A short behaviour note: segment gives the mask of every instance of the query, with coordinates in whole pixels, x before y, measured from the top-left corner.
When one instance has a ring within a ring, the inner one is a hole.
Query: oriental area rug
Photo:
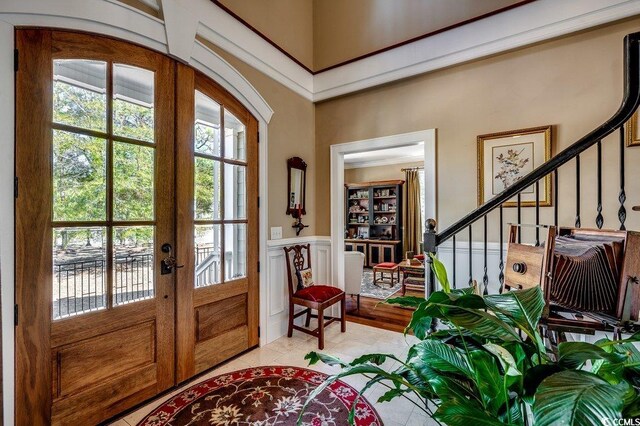
[[[137,426],[173,426],[196,425],[219,426],[294,426],[309,394],[323,382],[328,376],[322,373],[303,368],[282,366],[266,366],[241,370],[207,379],[192,386],[168,400],[144,418]],[[342,381],[336,381],[315,398],[304,411],[301,424],[307,426],[347,426],[349,412],[357,396],[357,390]],[[382,422],[374,408],[363,398],[359,398],[355,411],[354,424],[358,426],[381,426]]]

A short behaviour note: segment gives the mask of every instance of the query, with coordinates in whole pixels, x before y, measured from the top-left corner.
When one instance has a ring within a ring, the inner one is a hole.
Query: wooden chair
[[[310,254],[310,244],[284,247],[287,269],[289,305],[288,337],[291,337],[294,329],[319,338],[318,346],[321,351],[324,347],[324,330],[327,325],[339,320],[341,324],[341,333],[346,331],[345,313],[346,307],[345,292],[334,286],[317,284],[298,290],[296,272],[311,267]],[[324,310],[339,302],[341,303],[341,312],[340,317],[325,317]],[[305,327],[294,325],[294,319],[306,313]],[[318,327],[314,330],[308,329],[312,317],[318,317]],[[297,313],[294,312],[296,304],[307,308]],[[312,310],[317,310],[317,315],[312,315]]]

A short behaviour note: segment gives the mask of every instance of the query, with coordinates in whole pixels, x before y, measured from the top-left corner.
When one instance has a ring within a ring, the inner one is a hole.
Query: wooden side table
[[[419,290],[423,290],[425,286],[425,269],[424,264],[413,264],[408,260],[406,259],[398,264],[399,271],[403,273],[402,284],[402,294],[405,295],[407,288]]]

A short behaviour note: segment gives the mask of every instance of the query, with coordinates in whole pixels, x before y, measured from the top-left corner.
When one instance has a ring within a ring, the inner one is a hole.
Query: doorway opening
[[[421,131],[339,144],[331,146],[331,228],[333,280],[354,297],[348,297],[348,319],[376,327],[401,331],[407,324],[412,312],[377,303],[393,295],[409,294],[424,295],[424,290],[419,284],[420,274],[412,270],[406,256],[420,255],[424,220],[436,217],[436,129]],[[413,275],[417,280],[404,279]]]

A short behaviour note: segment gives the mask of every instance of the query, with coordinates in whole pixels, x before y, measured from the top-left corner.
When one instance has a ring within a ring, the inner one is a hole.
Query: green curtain
[[[404,208],[403,209],[403,225],[404,229],[403,236],[403,257],[407,251],[412,251],[416,254],[420,254],[420,244],[422,241],[422,224],[420,186],[419,174],[421,171],[413,169],[405,171],[405,183],[403,191]]]

